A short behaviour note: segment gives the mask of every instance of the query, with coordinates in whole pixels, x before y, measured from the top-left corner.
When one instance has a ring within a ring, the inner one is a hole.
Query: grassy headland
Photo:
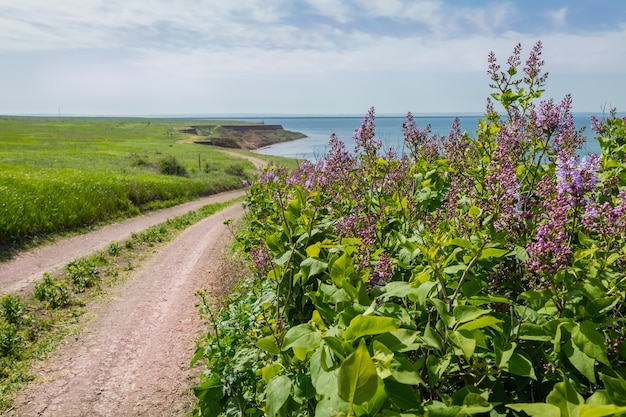
[[[198,124],[198,120],[126,118],[64,118],[10,117],[0,117],[0,259],[5,258],[14,249],[58,233],[71,231],[120,218],[132,216],[147,210],[169,206],[206,195],[242,187],[242,182],[250,177],[254,168],[250,162],[220,152],[218,146],[195,146],[188,143],[190,126]],[[224,129],[233,124],[241,126],[241,122],[216,121],[202,121],[203,129],[194,135],[197,140],[207,139],[203,132]],[[281,129],[272,131],[276,142],[293,136],[281,136]]]

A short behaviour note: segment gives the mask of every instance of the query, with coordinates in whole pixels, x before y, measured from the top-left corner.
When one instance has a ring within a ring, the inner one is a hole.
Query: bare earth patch
[[[223,223],[227,218],[241,218],[243,211],[240,204],[236,204],[190,227],[172,241],[164,246],[124,283],[111,290],[111,300],[89,308],[89,320],[80,334],[72,336],[36,370],[37,380],[18,393],[13,407],[7,414],[11,416],[180,416],[191,411],[194,401],[190,390],[200,369],[189,369],[189,363],[196,348],[195,342],[203,328],[196,305],[195,291],[205,288],[219,289],[225,248],[232,237],[230,230]],[[107,237],[104,242],[114,239]]]

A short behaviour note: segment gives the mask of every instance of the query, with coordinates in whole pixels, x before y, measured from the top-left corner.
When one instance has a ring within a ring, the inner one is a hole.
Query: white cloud
[[[546,13],[553,26],[557,28],[562,28],[567,26],[568,7],[563,7],[556,10],[552,10]]]

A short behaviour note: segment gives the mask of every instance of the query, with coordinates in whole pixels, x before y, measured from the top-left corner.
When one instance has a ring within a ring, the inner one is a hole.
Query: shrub
[[[523,416],[605,416],[626,414],[626,356],[624,319],[626,304],[626,165],[622,143],[626,143],[626,120],[611,116],[593,123],[602,147],[602,155],[578,156],[584,139],[573,123],[571,98],[539,101],[547,77],[542,74],[541,43],[536,44],[522,68],[521,45],[517,45],[503,70],[492,53],[488,58],[493,98],[507,116],[502,118],[490,100],[474,137],[460,131],[457,119],[446,137],[430,136],[428,127],[420,132],[409,112],[403,125],[407,154],[398,156],[375,139],[375,113],[372,107],[355,133],[355,151],[350,154],[340,140],[332,135],[328,154],[314,165],[306,162],[293,171],[270,165],[250,188],[247,200],[248,220],[238,240],[256,269],[245,297],[236,294],[211,318],[215,329],[194,359],[205,356],[208,368],[202,384],[196,388],[200,415],[256,415]]]
[[[225,173],[235,176],[240,177],[246,177],[244,169],[241,165],[237,164],[232,164],[225,168]]]
[[[22,300],[18,295],[8,294],[2,297],[1,302],[0,316],[9,324],[20,325],[24,321],[28,306]]]
[[[70,262],[66,267],[66,274],[72,284],[72,288],[75,293],[79,293],[83,292],[88,288],[94,287],[96,285],[100,282],[100,275],[96,264],[93,262],[84,258],[80,258]]]
[[[0,358],[4,357],[8,357],[17,355],[21,350],[23,343],[23,339],[19,332],[18,328],[15,324],[7,323],[0,321]]]
[[[162,158],[159,163],[159,169],[162,174],[178,176],[184,177],[188,176],[187,170],[184,165],[183,165],[173,156],[167,156],[169,157]]]
[[[50,307],[54,309],[67,306],[71,303],[70,293],[66,283],[67,282],[53,279],[48,273],[44,273],[42,281],[35,283],[34,296],[37,300],[48,303]]]

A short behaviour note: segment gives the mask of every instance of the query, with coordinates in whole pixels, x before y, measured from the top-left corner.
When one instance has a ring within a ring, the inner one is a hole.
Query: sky
[[[127,115],[364,115],[371,106],[380,114],[483,113],[490,92],[486,58],[492,50],[503,67],[516,44],[521,42],[523,60],[537,41],[543,42],[544,70],[550,73],[543,98],[560,100],[568,93],[573,94],[573,111],[601,113],[615,107],[620,111],[626,110],[626,1],[616,0],[269,0],[0,0],[0,114]]]

